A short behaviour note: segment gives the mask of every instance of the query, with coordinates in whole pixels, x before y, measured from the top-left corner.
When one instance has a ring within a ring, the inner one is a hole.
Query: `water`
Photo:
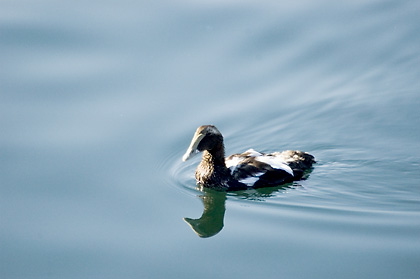
[[[261,1],[257,2],[187,1],[75,1],[67,2],[45,1],[3,1],[0,5],[0,167],[0,274],[2,278],[261,278],[418,278],[420,257],[420,70],[419,1],[305,1],[297,2]],[[198,159],[182,163],[181,159],[197,126],[214,123],[224,135],[227,155],[253,148],[262,152],[298,149],[312,153],[318,161],[308,179],[283,187],[233,193],[221,193],[195,190],[194,171]]]

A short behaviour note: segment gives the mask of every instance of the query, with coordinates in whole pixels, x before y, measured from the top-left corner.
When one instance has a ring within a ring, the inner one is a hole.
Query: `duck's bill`
[[[186,152],[182,158],[182,159],[184,162],[198,154],[199,152],[197,148],[200,142],[204,136],[203,134],[195,134],[193,138],[189,147]]]
[[[186,153],[183,155],[182,159],[184,162],[192,158],[197,154],[200,152],[197,149],[193,150],[188,149]]]

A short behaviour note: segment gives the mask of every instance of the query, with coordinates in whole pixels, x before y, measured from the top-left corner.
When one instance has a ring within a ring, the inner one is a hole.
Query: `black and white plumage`
[[[315,161],[313,156],[305,152],[291,150],[266,154],[250,149],[240,154],[235,154],[225,158],[223,139],[222,135],[216,127],[212,125],[204,125],[197,128],[190,145],[187,151],[183,157],[184,162],[198,153],[203,152],[202,160],[198,166],[195,173],[196,180],[198,185],[219,190],[224,190],[231,191],[274,186],[295,181],[301,179],[305,171],[309,169]]]

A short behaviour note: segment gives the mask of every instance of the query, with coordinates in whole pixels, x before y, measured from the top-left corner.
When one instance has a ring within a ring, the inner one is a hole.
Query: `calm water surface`
[[[1,278],[390,278],[418,278],[420,270],[420,1],[257,1],[202,1],[198,3],[191,1],[18,1],[1,1],[0,12],[0,270]],[[181,159],[197,126],[215,123],[224,135],[227,155],[251,148],[265,152],[299,148],[316,156],[317,163],[307,179],[282,187],[231,193],[201,191],[195,188],[194,171],[199,159],[182,163]]]

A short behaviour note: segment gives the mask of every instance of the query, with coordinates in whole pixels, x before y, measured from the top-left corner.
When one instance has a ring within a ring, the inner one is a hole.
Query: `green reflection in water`
[[[203,238],[211,237],[215,235],[221,231],[224,225],[224,217],[226,208],[225,204],[227,193],[225,192],[221,192],[209,189],[202,189],[203,194],[198,196],[203,201],[204,209],[201,217],[197,219],[185,218],[184,219],[197,234],[199,236]]]
[[[275,187],[255,189],[243,191],[231,192],[218,191],[206,188],[200,188],[202,194],[197,196],[202,200],[204,207],[201,217],[197,219],[188,218],[184,218],[184,220],[193,230],[199,237],[204,238],[211,237],[219,233],[224,228],[224,217],[226,209],[225,203],[228,195],[240,199],[258,201],[262,201],[275,195],[298,184],[289,183],[288,184]]]

